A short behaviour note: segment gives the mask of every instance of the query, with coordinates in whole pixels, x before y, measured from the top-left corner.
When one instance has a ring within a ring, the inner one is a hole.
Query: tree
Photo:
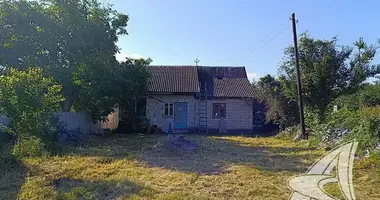
[[[146,94],[147,90],[149,74],[147,68],[151,61],[151,59],[133,59],[127,58],[127,60],[117,65],[108,68],[110,71],[105,75],[101,75],[96,73],[92,74],[94,81],[90,83],[92,84],[87,86],[89,88],[79,93],[80,99],[74,104],[74,108],[80,110],[89,110],[93,114],[93,118],[98,119],[104,119],[102,118],[96,118],[96,116],[106,116],[114,110],[118,106],[121,113],[121,117],[125,119],[130,119],[130,117],[134,115],[135,101]],[[105,84],[103,85],[94,87],[94,84]],[[89,76],[80,78],[86,80]],[[115,105],[112,107],[108,106],[110,105]]]
[[[59,109],[59,103],[65,100],[61,94],[61,86],[54,84],[53,78],[45,78],[41,68],[29,68],[24,71],[20,71],[13,68],[9,68],[6,75],[0,75],[0,113],[4,114],[11,122],[9,127],[7,127],[7,131],[16,135],[19,142],[33,138],[38,138],[39,141],[42,141],[47,148],[53,148],[53,142],[58,140],[56,133],[52,132],[46,131],[47,126],[52,123],[53,113]]]
[[[3,29],[0,34],[1,43],[0,50],[0,65],[7,68],[12,66],[18,69],[25,69],[29,66],[41,66],[45,75],[53,77],[62,86],[62,93],[66,99],[61,106],[63,111],[70,111],[73,105],[82,102],[86,102],[90,104],[106,106],[108,111],[118,103],[107,98],[93,98],[86,94],[93,94],[104,92],[112,83],[113,69],[120,64],[116,61],[115,55],[119,50],[116,44],[120,35],[127,34],[126,28],[129,16],[117,12],[108,5],[103,5],[94,0],[58,0],[24,1],[2,0],[0,4],[0,25]],[[97,118],[101,117],[105,112],[92,113]],[[76,108],[84,108],[77,104]]]
[[[267,121],[271,122],[280,126],[281,129],[290,126],[297,124],[299,122],[298,115],[297,116],[298,111],[297,102],[292,100],[288,98],[284,95],[282,86],[279,80],[274,77],[267,75],[260,78],[256,85],[254,82],[254,92],[259,102],[264,103],[266,108],[266,115]]]
[[[354,51],[349,65],[351,74],[350,81],[349,79],[350,88],[354,90],[358,88],[358,86],[362,84],[368,77],[374,77],[380,73],[380,65],[378,64],[371,64],[376,54],[376,52],[379,47],[380,46],[372,45],[368,45],[361,36],[358,41],[354,42]]]
[[[299,40],[299,58],[301,70],[301,76],[303,93],[305,106],[309,109],[317,113],[320,119],[323,119],[327,105],[334,99],[340,95],[349,92],[355,91],[367,78],[380,72],[378,67],[370,64],[376,52],[375,46],[367,46],[362,39],[355,43],[358,49],[358,53],[353,53],[353,49],[348,46],[337,46],[337,38],[332,38],[332,40],[320,40],[312,38],[306,34],[302,34]],[[285,49],[285,55],[284,60],[280,68],[280,80],[284,90],[284,94],[291,99],[297,99],[295,63],[294,60],[294,48],[291,46]]]

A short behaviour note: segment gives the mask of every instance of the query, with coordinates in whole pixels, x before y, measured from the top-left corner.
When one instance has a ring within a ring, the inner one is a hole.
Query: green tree
[[[265,104],[266,110],[266,117],[267,121],[279,125],[281,129],[290,126],[295,125],[299,122],[297,102],[288,98],[284,95],[282,86],[279,80],[274,77],[270,75],[262,76],[257,83],[254,83],[254,92],[256,97],[260,102]]]
[[[7,67],[13,66],[19,69],[25,69],[29,66],[41,66],[45,75],[53,77],[62,87],[62,93],[66,99],[61,106],[63,111],[70,111],[74,104],[78,108],[85,108],[84,104],[107,106],[103,109],[109,110],[117,104],[112,98],[92,98],[89,94],[104,93],[112,83],[113,75],[112,70],[120,65],[116,60],[115,55],[119,50],[116,44],[118,36],[127,34],[126,28],[129,16],[116,12],[111,6],[101,4],[94,0],[58,0],[24,1],[2,0],[0,4],[0,25],[3,29],[0,34],[1,43],[0,50],[0,65]],[[92,115],[97,118],[108,114],[103,112],[96,112]]]
[[[135,103],[142,97],[147,94],[148,90],[148,79],[150,75],[147,68],[152,61],[149,57],[148,59],[128,59],[124,62],[121,63],[119,70],[114,72],[118,72],[121,76],[117,79],[120,81],[116,84],[125,85],[129,85],[129,87],[122,87],[118,89],[117,93],[122,94],[120,97],[119,104],[121,112],[121,118],[124,120],[135,120],[136,116]]]
[[[147,90],[149,74],[147,69],[152,59],[133,59],[127,58],[127,60],[117,65],[107,68],[110,70],[107,76],[95,73],[91,75],[93,76],[91,85],[87,85],[88,89],[83,90],[79,93],[80,97],[74,106],[75,109],[82,110],[89,110],[93,115],[93,119],[97,116],[106,116],[114,110],[118,106],[121,113],[121,117],[127,120],[134,116],[135,101],[146,94]],[[86,80],[89,76],[81,77],[82,80]],[[95,84],[104,84],[101,86],[93,87]],[[112,107],[108,106],[110,105],[115,105]],[[97,119],[103,119],[102,117]]]
[[[358,87],[360,85],[369,77],[374,77],[378,74],[380,73],[380,65],[378,64],[372,64],[372,62],[376,54],[377,50],[380,47],[376,45],[368,45],[361,36],[358,41],[354,42],[354,50],[349,64],[351,76],[350,77],[349,84],[350,88],[354,90],[355,91]]]
[[[61,86],[54,83],[53,79],[44,77],[42,69],[38,68],[29,68],[24,71],[20,71],[13,68],[10,68],[5,75],[0,75],[0,113],[4,114],[11,122],[7,130],[17,136],[19,142],[24,140],[28,140],[32,138],[37,138],[42,141],[47,148],[53,148],[54,141],[57,141],[56,132],[52,132],[46,131],[47,126],[52,123],[53,113],[61,108],[59,104],[60,103],[65,100],[61,94]]]
[[[341,95],[335,99],[329,104],[330,108],[336,105],[340,107],[341,108],[347,108],[350,110],[357,110],[363,107],[371,107],[380,106],[380,84],[368,84],[370,85],[365,85],[360,88],[356,92],[347,94]]]
[[[372,45],[370,46],[366,45],[362,38],[354,45],[358,48],[358,52],[354,52],[352,48],[345,46],[341,46],[337,45],[337,37],[330,40],[323,40],[315,39],[306,34],[302,34],[299,40],[299,57],[301,72],[301,76],[303,93],[305,106],[310,110],[317,113],[320,119],[324,119],[324,114],[329,103],[338,96],[345,93],[354,91],[368,78],[380,72],[379,68],[375,65],[370,65],[376,53],[376,47]],[[294,55],[294,48],[291,46],[285,49],[285,55],[284,60],[280,68],[280,80],[284,90],[284,94],[291,99],[297,99],[296,78]]]

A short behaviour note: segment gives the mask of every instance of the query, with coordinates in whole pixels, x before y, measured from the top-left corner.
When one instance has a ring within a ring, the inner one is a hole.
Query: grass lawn
[[[220,137],[188,136],[201,145],[195,152],[181,152],[169,151],[160,145],[167,136],[151,135],[126,135],[109,137],[93,137],[87,146],[68,149],[66,154],[59,156],[40,159],[25,159],[22,164],[14,169],[0,174],[0,199],[151,199],[288,199],[290,192],[287,187],[287,179],[291,177],[305,172],[309,166],[326,152],[309,147],[304,143],[295,143],[289,140],[268,138]],[[355,190],[357,199],[380,199],[380,161],[365,159],[357,159],[355,163],[354,176]],[[326,190],[339,197],[339,189],[334,185],[329,185]]]

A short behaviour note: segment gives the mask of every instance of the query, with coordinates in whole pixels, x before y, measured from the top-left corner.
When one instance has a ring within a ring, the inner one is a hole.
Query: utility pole
[[[293,33],[294,46],[295,56],[296,71],[297,79],[297,85],[298,97],[299,103],[298,101],[299,107],[299,111],[301,127],[301,138],[306,140],[308,139],[308,135],[305,130],[304,114],[303,101],[302,94],[301,79],[299,61],[299,55],[298,50],[297,39],[296,24],[295,13],[293,13],[292,16],[291,21],[292,19]]]

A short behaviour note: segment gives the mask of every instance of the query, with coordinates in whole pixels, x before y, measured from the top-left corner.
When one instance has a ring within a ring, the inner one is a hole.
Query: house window
[[[213,118],[225,118],[226,116],[226,104],[224,103],[213,103]]]
[[[174,112],[173,103],[166,103],[165,106],[165,116],[173,116],[174,114]]]

